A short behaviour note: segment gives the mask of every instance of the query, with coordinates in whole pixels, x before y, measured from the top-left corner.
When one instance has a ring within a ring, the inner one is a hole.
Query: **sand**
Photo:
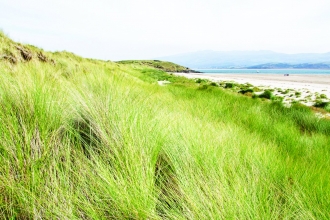
[[[176,75],[183,76],[189,78],[201,78],[206,79],[217,82],[225,81],[226,82],[235,82],[241,84],[248,83],[261,88],[266,89],[275,89],[275,95],[283,96],[286,102],[297,101],[301,102],[306,105],[313,105],[315,100],[322,94],[326,95],[328,98],[323,99],[323,101],[328,101],[330,97],[330,74],[315,74],[311,75],[303,74],[292,74],[288,76],[284,76],[283,74],[219,74],[197,73],[173,73]],[[288,89],[294,90],[289,94],[283,95],[277,90],[285,90]],[[297,92],[301,93],[298,97],[291,95]]]

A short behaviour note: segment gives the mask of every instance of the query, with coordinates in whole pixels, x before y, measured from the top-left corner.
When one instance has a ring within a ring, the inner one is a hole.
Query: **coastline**
[[[198,73],[172,73],[179,76],[183,76],[187,78],[199,78],[206,79],[217,82],[222,81],[232,81],[240,84],[249,83],[255,86],[274,88],[289,89],[309,89],[313,92],[323,93],[330,96],[330,74],[315,74],[311,75],[303,74],[292,74],[288,76],[285,76],[281,74],[220,74]]]
[[[263,90],[268,89],[275,89],[274,95],[281,96],[284,98],[284,102],[289,104],[293,101],[298,101],[305,105],[310,106],[314,104],[316,99],[318,99],[319,95],[323,94],[328,98],[323,98],[322,101],[330,101],[330,74],[290,74],[289,76],[285,76],[282,74],[221,74],[199,73],[173,73],[174,75],[181,76],[192,79],[206,79],[215,82],[234,82],[240,84],[244,84],[248,83],[260,88]],[[295,91],[288,95],[284,95],[276,91],[287,90],[287,89]],[[291,94],[297,92],[301,94],[297,97],[295,97]]]

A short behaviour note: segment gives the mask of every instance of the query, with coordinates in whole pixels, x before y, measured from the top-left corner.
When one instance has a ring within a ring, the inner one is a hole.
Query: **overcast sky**
[[[287,53],[322,53],[330,51],[330,0],[115,0],[0,0],[0,28],[14,40],[35,45],[47,50],[67,50],[83,56],[108,60],[135,59],[146,59],[175,54],[203,50],[218,50],[222,51],[239,50],[270,50]]]

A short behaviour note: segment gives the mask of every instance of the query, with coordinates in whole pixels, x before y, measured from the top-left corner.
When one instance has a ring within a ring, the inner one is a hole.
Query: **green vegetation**
[[[234,83],[229,82],[225,83],[225,88],[235,88],[236,84]]]
[[[199,78],[194,81],[197,83],[205,83],[210,82],[206,79],[201,79]]]
[[[240,90],[239,93],[244,94],[248,93],[252,93],[255,91],[252,89],[248,88],[244,88]]]
[[[329,112],[330,112],[330,102],[325,102],[321,100],[316,100],[315,105],[314,103],[314,107],[316,107],[324,109]]]
[[[209,85],[212,86],[218,86],[218,84],[214,82],[210,82]]]
[[[254,92],[258,92],[262,91],[259,87],[255,87],[253,88]]]
[[[49,53],[27,45],[18,45],[32,56],[26,56],[17,48],[17,44],[1,34],[0,41],[0,219],[330,219],[330,164],[329,160],[330,132],[330,120],[317,118],[310,108],[297,104],[287,109],[277,102],[264,102],[213,86],[174,76],[144,64],[126,64],[84,59],[67,52]],[[171,84],[162,87],[156,83],[161,79],[170,80]],[[47,58],[45,62],[38,58],[39,51]],[[15,58],[17,62],[12,62],[9,55]],[[205,84],[206,89],[198,89]]]
[[[284,90],[286,91],[282,91],[282,94],[287,94],[291,91],[288,89]]]
[[[146,65],[147,66],[153,67],[160,70],[167,72],[196,72],[190,69],[170,62],[163,61],[157,60],[126,60],[124,61],[119,61],[116,63],[123,64],[132,64],[133,67],[136,66]]]
[[[321,93],[320,98],[325,99],[328,97],[324,94],[322,94]]]
[[[263,98],[270,99],[274,96],[272,92],[273,91],[267,90],[266,90],[261,94],[260,93],[259,98]]]

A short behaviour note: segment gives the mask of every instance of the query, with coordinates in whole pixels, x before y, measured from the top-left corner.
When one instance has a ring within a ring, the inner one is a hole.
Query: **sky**
[[[3,32],[16,41],[31,44],[52,51],[59,51],[64,50],[73,52],[81,56],[106,60],[143,59],[149,59],[182,53],[207,50],[223,51],[242,50],[269,50],[285,53],[321,53],[330,52],[330,0],[115,0],[0,0],[0,28]]]

